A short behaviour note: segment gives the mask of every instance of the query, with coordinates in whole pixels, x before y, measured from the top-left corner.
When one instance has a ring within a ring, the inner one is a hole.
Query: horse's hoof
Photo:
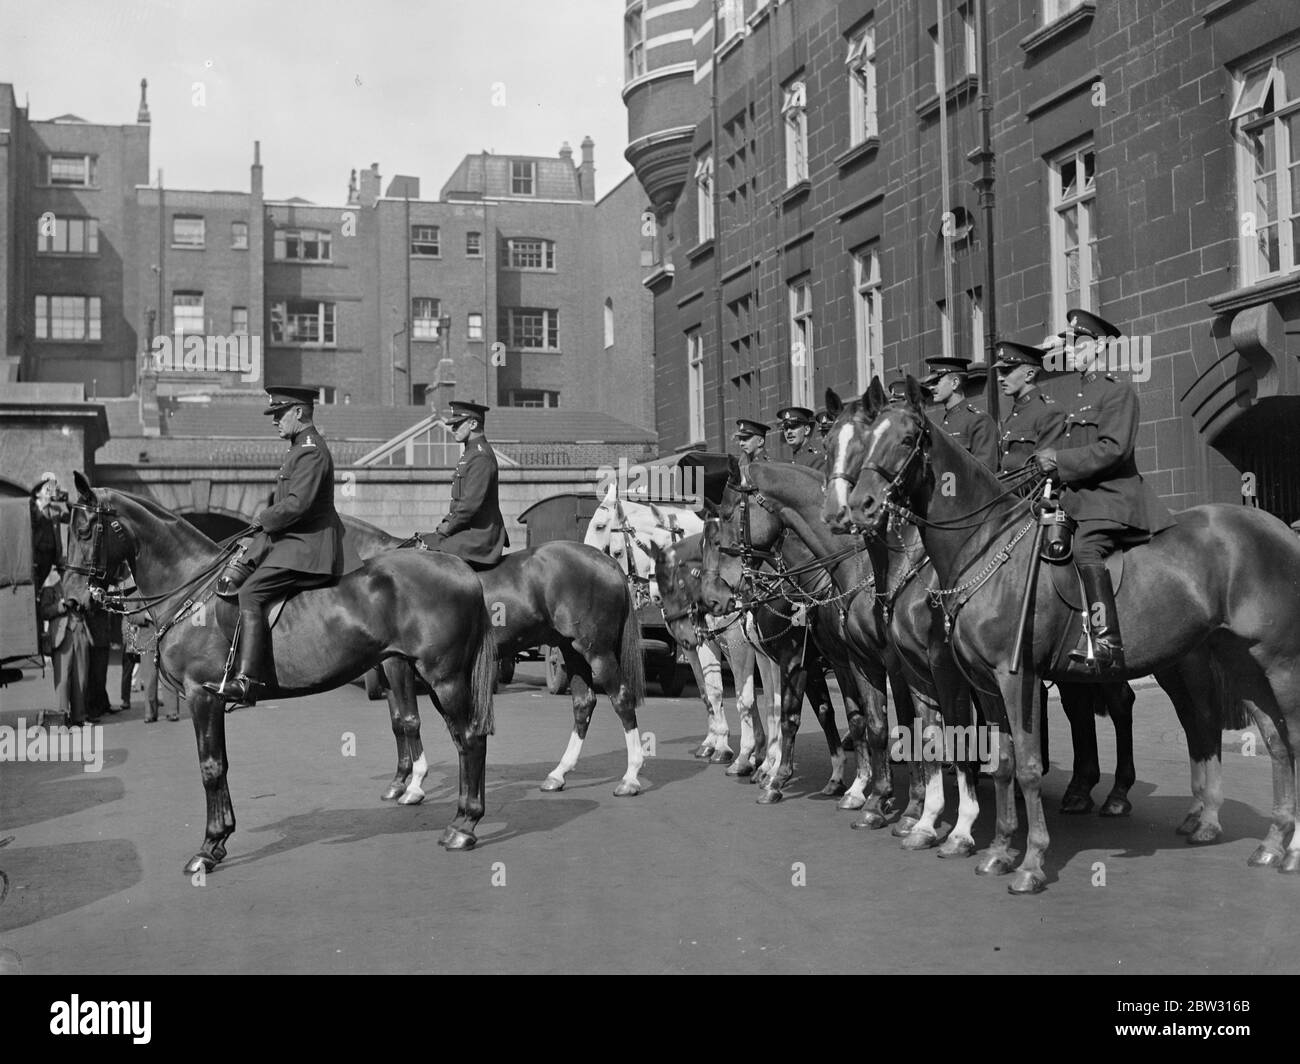
[[[1294,850],[1289,850],[1286,855],[1279,869],[1282,874],[1300,874],[1300,851]]]
[[[734,752],[728,749],[718,751],[714,751],[709,759],[711,764],[724,764],[728,765],[732,763],[735,757]]]
[[[397,800],[397,804],[404,806],[418,805],[424,801],[425,797],[425,793],[419,786],[409,786]]]
[[[201,871],[205,875],[215,869],[216,861],[206,854],[200,852],[190,859],[185,866],[183,871],[186,876],[193,876],[197,874]]]
[[[933,848],[938,845],[938,839],[936,833],[932,830],[920,830],[914,829],[909,831],[900,844],[902,849],[909,851],[918,851]]]
[[[886,817],[876,810],[866,810],[858,820],[854,821],[850,826],[854,829],[864,829],[877,830],[885,827],[888,821]]]
[[[1103,818],[1113,818],[1126,817],[1131,814],[1132,803],[1123,796],[1111,794],[1106,800],[1099,811],[1098,815]]]
[[[449,827],[444,835],[445,841],[440,840],[440,844],[449,851],[466,851],[474,848],[478,840],[472,833]]]
[[[405,785],[400,785],[393,782],[385,791],[381,797],[381,801],[394,801],[405,792]]]
[[[1041,893],[1045,888],[1045,876],[1041,871],[1035,872],[1022,869],[1016,873],[1011,883],[1006,886],[1009,893],[1019,895],[1029,895]]]
[[[641,791],[640,783],[635,781],[621,780],[613,792],[614,796],[622,797],[639,795]]]
[[[1284,854],[1279,850],[1260,844],[1248,859],[1247,864],[1252,867],[1282,867],[1284,860]]]
[[[748,782],[754,785],[767,786],[770,779],[770,774],[759,767],[749,778]]]
[[[850,792],[845,795],[837,804],[837,810],[856,811],[862,809],[866,803],[865,797],[861,795]]]
[[[1064,815],[1083,815],[1089,813],[1094,808],[1094,803],[1090,795],[1086,793],[1068,791],[1062,798],[1059,812]]]
[[[976,852],[976,848],[972,839],[966,838],[959,838],[951,834],[949,837],[937,851],[937,855],[941,858],[968,858]]]
[[[1200,827],[1200,814],[1197,812],[1190,812],[1186,816],[1182,823],[1176,828],[1176,834],[1183,836],[1189,836],[1195,833]]]
[[[548,775],[541,785],[539,789],[544,792],[554,792],[563,791],[566,782],[560,778]]]
[[[1217,842],[1221,836],[1222,830],[1219,825],[1210,825],[1202,823],[1188,838],[1189,845],[1207,845]]]
[[[750,776],[754,770],[754,766],[750,762],[742,760],[736,760],[731,763],[725,771],[725,776],[742,778]]]
[[[778,803],[783,800],[783,794],[779,788],[772,786],[765,786],[761,790],[755,804],[765,805]]]
[[[845,794],[847,790],[846,785],[841,781],[831,780],[821,789],[820,794],[827,797],[838,797]]]
[[[891,830],[892,836],[901,838],[908,836],[918,821],[917,817],[903,816],[894,825]]]
[[[707,744],[702,744],[691,754],[695,759],[706,760],[712,756],[713,752],[713,748]]]
[[[981,876],[992,875],[998,876],[1007,874],[1012,871],[1013,863],[1013,858],[1004,854],[991,854],[985,856],[977,865],[975,869],[976,874]]]

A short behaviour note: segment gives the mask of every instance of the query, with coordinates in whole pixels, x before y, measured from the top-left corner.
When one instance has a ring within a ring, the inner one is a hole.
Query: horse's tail
[[[472,733],[477,736],[493,735],[495,731],[493,696],[498,672],[498,660],[496,639],[487,609],[480,593],[479,600],[481,608],[480,630],[481,638],[472,663],[471,687],[472,715],[470,724]]]
[[[626,606],[619,648],[619,664],[623,680],[633,700],[633,706],[640,706],[645,700],[645,688],[644,663],[640,635],[640,625],[630,582],[623,580],[623,586]]]
[[[1219,707],[1220,718],[1219,729],[1224,730],[1242,730],[1250,726],[1252,722],[1236,677],[1236,671],[1220,660],[1219,654],[1211,652],[1209,656],[1211,673],[1214,689],[1214,704]]]

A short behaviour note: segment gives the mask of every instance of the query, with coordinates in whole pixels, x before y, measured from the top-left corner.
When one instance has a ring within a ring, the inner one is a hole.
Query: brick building
[[[1012,4],[944,2],[941,25],[935,7],[892,0],[805,0],[797,4],[734,0],[684,5],[665,0],[626,3],[628,152],[657,217],[656,257],[644,282],[654,294],[657,425],[664,448],[724,444],[732,417],[770,417],[791,398],[818,405],[826,385],[854,393],[876,373],[918,372],[925,356],[951,352],[988,360],[994,335],[1037,341],[1061,328],[1067,304],[1091,308],[1150,342],[1149,379],[1136,381],[1143,407],[1138,463],[1171,507],[1242,499],[1243,482],[1261,505],[1292,521],[1300,514],[1300,125],[1300,9],[1285,0],[1035,0]]]

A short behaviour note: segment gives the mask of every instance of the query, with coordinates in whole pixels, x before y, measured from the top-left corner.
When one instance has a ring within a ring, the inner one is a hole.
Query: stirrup
[[[263,683],[241,673],[235,679],[220,684],[208,681],[201,684],[205,689],[221,698],[227,702],[240,704],[255,705],[257,698],[256,689],[264,687]]]

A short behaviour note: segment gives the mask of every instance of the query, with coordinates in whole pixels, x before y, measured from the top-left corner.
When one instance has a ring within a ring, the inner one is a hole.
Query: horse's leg
[[[783,797],[782,787],[794,776],[794,745],[801,721],[803,700],[810,673],[791,647],[787,647],[780,660],[776,688],[779,692],[780,740],[770,742],[769,751],[775,750],[771,768],[760,782],[763,788],[757,800],[758,804],[771,804],[781,801]]]
[[[396,800],[400,805],[413,805],[421,803],[426,795],[421,785],[428,772],[428,765],[421,739],[414,667],[406,659],[390,658],[384,662],[384,675],[389,687],[387,695],[394,720],[394,731],[401,727],[399,741],[399,776],[403,767],[402,760],[404,755],[407,781]],[[395,778],[389,793],[399,782]]]
[[[1176,830],[1194,844],[1201,845],[1215,842],[1223,832],[1218,818],[1222,799],[1221,733],[1223,714],[1208,647],[1202,646],[1184,657],[1171,667],[1155,673],[1156,679],[1170,697],[1186,736],[1191,781],[1192,803],[1185,818]]]
[[[747,777],[753,772],[756,760],[761,762],[766,753],[764,748],[762,757],[757,756],[760,737],[766,738],[765,731],[757,710],[757,683],[755,677],[755,665],[759,659],[757,653],[746,638],[734,626],[726,633],[726,647],[735,685],[736,708],[740,716],[741,730],[740,750],[725,772],[728,776]]]
[[[1107,818],[1129,816],[1133,806],[1126,796],[1137,778],[1133,750],[1133,713],[1136,697],[1130,685],[1126,683],[1101,686],[1098,694],[1105,699],[1116,737],[1116,765],[1113,785],[1099,812],[1099,816]]]
[[[405,793],[412,770],[412,754],[406,739],[403,704],[393,680],[388,678],[389,662],[385,662],[381,667],[387,686],[384,692],[390,716],[391,727],[395,740],[397,751],[397,769],[393,779],[381,797],[382,801],[394,801]],[[388,659],[393,663],[399,659]]]
[[[1000,704],[1001,715],[998,719],[1005,723],[994,735],[995,755],[997,763],[994,775],[995,791],[996,825],[994,837],[975,868],[977,875],[1002,875],[1011,871],[1018,853],[1010,844],[1018,826],[1018,820],[1014,792],[1017,753],[1009,726],[1004,725],[1010,714]]]
[[[204,841],[199,851],[185,865],[184,874],[192,876],[200,872],[209,872],[226,856],[226,843],[236,826],[227,780],[228,764],[225,736],[225,709],[223,701],[197,684],[187,686],[187,696],[196,737],[200,768],[206,799],[207,811]]]
[[[805,660],[805,670],[807,674],[805,692],[825,736],[831,761],[830,777],[820,792],[825,797],[839,797],[846,793],[847,787],[844,781],[846,758],[835,719],[833,705],[820,658],[814,657],[811,661]]]
[[[615,650],[610,648],[602,652],[592,652],[586,662],[594,684],[609,694],[616,713],[624,730],[627,760],[624,776],[613,792],[615,796],[634,796],[641,793],[642,785],[639,779],[639,773],[643,765],[644,757],[633,696],[627,686]]]
[[[980,735],[994,734],[988,722],[1000,719],[1000,703],[993,695],[980,692],[962,683],[959,689],[950,684],[942,689],[936,681],[935,691],[941,694],[939,705],[944,723],[970,730],[965,734],[977,736],[973,750],[967,742],[966,756],[955,759],[959,800],[957,821],[953,829],[938,850],[938,856],[945,858],[968,857],[977,851],[971,832],[980,812],[976,788],[983,760],[979,748]],[[931,661],[939,662],[941,658],[932,652]],[[991,756],[998,758],[998,750],[992,749]],[[945,705],[941,697],[947,697],[951,700]],[[1015,809],[1012,801],[1011,812],[1014,818]]]
[[[1094,805],[1091,792],[1100,779],[1099,757],[1094,717],[1094,700],[1102,695],[1091,685],[1064,682],[1057,685],[1062,705],[1070,725],[1073,750],[1073,770],[1071,779],[1061,800],[1060,813],[1068,815],[1081,815],[1090,812]]]
[[[939,780],[933,781],[923,758],[920,764],[908,758],[909,793],[907,806],[890,831],[896,837],[906,837],[922,817],[928,805],[936,803],[931,824],[943,810],[943,786],[942,763],[934,764]],[[891,661],[887,666],[888,681],[894,697],[895,713],[898,723],[911,728],[919,724],[922,734],[932,727],[938,727],[942,736],[942,715],[937,704],[933,700],[927,701],[921,695],[919,706],[912,690],[906,682],[897,654],[890,650]],[[913,848],[927,848],[935,842],[924,843],[921,838]]]
[[[580,755],[595,707],[598,699],[591,682],[590,664],[575,649],[571,641],[565,640],[559,646],[569,677],[574,723],[567,747],[560,761],[539,787],[543,792],[554,792],[564,790],[567,774],[575,767]]]
[[[478,842],[473,830],[482,817],[485,809],[485,776],[486,736],[473,736],[470,724],[472,716],[472,699],[468,679],[459,672],[430,682],[431,693],[435,705],[443,716],[458,754],[459,766],[459,790],[457,813],[439,840],[439,845],[449,850],[471,850]]]
[[[695,651],[696,660],[692,662],[701,696],[708,716],[708,733],[706,738],[694,752],[693,756],[701,760],[708,760],[718,751],[730,752],[729,731],[725,710],[721,663],[721,649],[715,641],[710,640],[700,644]]]
[[[922,803],[916,814],[909,816],[915,796],[910,799],[908,809],[894,828],[892,834],[903,837],[902,848],[909,850],[921,850],[936,846],[938,842],[937,821],[944,808],[944,761],[947,754],[944,750],[944,737],[942,716],[936,702],[920,692],[912,692],[920,718],[913,723],[920,723],[923,751],[929,749],[943,752],[937,757],[924,756],[918,761],[912,760],[909,765],[914,791],[919,783]]]
[[[882,662],[866,662],[854,657],[849,664],[848,683],[836,672],[846,699],[846,710],[859,719],[853,735],[857,760],[857,774],[854,787],[861,786],[865,800],[861,817],[851,825],[856,828],[878,829],[884,827],[893,808],[891,767],[889,761],[888,718],[885,669]],[[840,804],[840,808],[853,792],[852,787]]]
[[[1026,852],[1007,890],[1014,894],[1034,894],[1044,890],[1046,878],[1042,865],[1050,842],[1041,797],[1041,782],[1043,761],[1039,733],[1042,714],[1041,696],[1042,684],[1033,669],[1025,669],[1019,676],[1000,670],[998,682],[1008,709],[1016,760],[1015,775],[1025,801],[1027,825]]]
[[[1296,829],[1297,800],[1296,779],[1297,753],[1300,749],[1300,662],[1267,661],[1265,649],[1257,645],[1248,654],[1239,653],[1235,656],[1244,663],[1233,668],[1233,682],[1258,727],[1271,759],[1273,776],[1273,802],[1271,822],[1266,835],[1247,862],[1252,866],[1279,867],[1282,872],[1300,874],[1300,830]],[[1291,837],[1288,850],[1283,857],[1282,847],[1289,833]]]

